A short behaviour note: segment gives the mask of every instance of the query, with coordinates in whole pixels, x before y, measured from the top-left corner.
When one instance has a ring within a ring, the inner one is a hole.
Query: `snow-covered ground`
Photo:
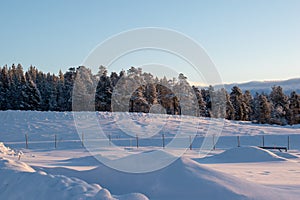
[[[130,127],[117,121],[112,113],[97,113],[98,122],[103,132],[111,138],[110,145],[98,148],[95,152],[90,152],[82,146],[80,139],[82,135],[77,133],[72,113],[65,112],[37,112],[1,111],[0,116],[1,123],[0,136],[0,163],[0,199],[154,199],[158,200],[173,199],[258,199],[299,199],[300,195],[300,126],[285,126],[256,125],[248,122],[237,122],[225,121],[221,136],[216,144],[216,149],[208,153],[208,157],[202,157],[198,150],[205,139],[205,135],[211,127],[214,122],[208,119],[196,119],[189,117],[183,117],[141,114],[133,116],[128,115],[132,122]],[[160,169],[143,173],[127,173],[111,168],[97,160],[97,156],[109,155],[115,162],[127,160],[134,166],[138,160],[139,156],[149,154],[154,151],[159,152],[162,157],[153,157],[153,161],[165,158],[174,158],[170,164]],[[177,158],[182,149],[168,147],[178,131],[196,136],[192,144],[192,150],[186,149],[181,157]],[[263,135],[265,145],[272,146],[288,146],[288,135],[290,148],[289,152],[270,151],[261,149],[257,147],[262,145]],[[147,138],[145,134],[140,136],[138,149],[134,135],[128,135],[127,130],[138,133],[139,131],[146,130],[158,133]],[[162,149],[162,134],[164,134],[166,147]],[[28,137],[28,149],[25,148],[25,133]],[[241,147],[237,147],[237,136],[239,136]],[[121,148],[115,152],[116,145]]]

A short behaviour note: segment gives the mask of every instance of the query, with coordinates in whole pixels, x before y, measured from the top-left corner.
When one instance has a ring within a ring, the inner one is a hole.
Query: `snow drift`
[[[76,177],[84,180],[90,183],[96,183],[104,186],[108,188],[115,194],[120,194],[136,192],[140,192],[155,200],[166,200],[187,199],[191,200],[202,199],[209,199],[222,200],[226,199],[243,200],[267,200],[271,199],[275,200],[284,199],[288,196],[295,199],[298,194],[287,193],[287,192],[259,185],[233,177],[224,173],[218,172],[202,165],[188,158],[180,158],[167,167],[157,171],[143,174],[136,174],[121,172],[101,164],[97,168],[86,171],[79,171],[63,168],[52,168],[42,169],[52,173],[65,174],[68,176]],[[133,162],[132,157],[130,162]]]
[[[270,151],[256,147],[253,146],[249,147],[242,147],[234,148],[227,150],[222,153],[200,159],[194,159],[197,161],[201,163],[235,163],[256,162],[261,162],[280,161],[284,161],[285,159],[275,154]]]
[[[1,141],[0,144],[0,154],[9,155],[15,155],[15,152],[11,149],[10,148],[5,146]]]
[[[20,200],[35,199],[41,199],[45,200],[50,199],[55,199],[66,200],[70,199],[74,200],[85,199],[118,200],[147,200],[148,198],[141,194],[135,193],[123,195],[113,195],[106,189],[97,184],[89,184],[77,178],[71,178],[61,175],[54,175],[48,174],[42,171],[36,171],[24,163],[5,159],[0,159],[0,175],[1,179],[0,186],[0,199]]]
[[[6,155],[10,154],[8,158],[0,157],[0,199],[18,200],[37,199],[41,199],[45,200],[50,199],[61,199],[59,200],[68,199],[77,200],[85,199],[118,200],[147,200],[147,197],[139,193],[134,193],[123,195],[113,195],[106,189],[97,184],[89,184],[77,178],[70,178],[63,175],[52,175],[42,171],[37,171],[25,163],[17,160],[17,156],[11,155],[12,150],[4,145],[3,143],[0,143],[0,155]]]

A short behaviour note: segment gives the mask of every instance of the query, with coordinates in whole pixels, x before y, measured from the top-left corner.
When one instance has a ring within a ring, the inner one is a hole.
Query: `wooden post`
[[[238,146],[239,148],[240,146],[240,136],[237,136]]]
[[[215,135],[213,135],[213,150],[217,149],[216,148],[215,139]]]
[[[57,147],[57,135],[55,133],[54,138],[55,150]]]
[[[290,136],[288,136],[288,144],[287,149],[290,150]]]
[[[191,151],[192,149],[192,141],[191,136],[189,136],[190,148]]]
[[[137,134],[136,137],[136,147],[139,148],[139,139]]]
[[[29,135],[25,134],[25,139],[26,145],[26,149],[28,149],[28,136]]]
[[[265,139],[263,134],[262,139],[262,143],[263,143],[262,145],[264,148],[265,144]]]
[[[164,149],[165,147],[165,137],[163,133],[162,135],[162,145]]]
[[[81,143],[82,147],[84,147],[84,133],[82,133],[82,137],[81,140],[82,138]]]
[[[111,135],[110,134],[108,135],[109,139],[109,146],[111,146]]]

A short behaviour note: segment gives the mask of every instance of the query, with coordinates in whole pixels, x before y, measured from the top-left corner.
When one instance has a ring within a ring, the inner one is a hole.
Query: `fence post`
[[[111,134],[108,135],[109,139],[109,146],[111,146]]]
[[[29,135],[25,134],[25,139],[26,145],[26,149],[28,149],[28,136]]]
[[[264,148],[265,144],[265,139],[263,134],[262,139],[262,143],[263,143],[262,145]]]
[[[137,134],[136,137],[136,147],[139,148],[139,139]]]
[[[290,150],[290,136],[288,136],[288,145],[287,149]]]
[[[240,146],[240,136],[237,136],[238,146],[239,148]]]
[[[55,149],[57,148],[57,135],[55,133],[54,137]]]
[[[216,148],[215,139],[215,135],[213,135],[213,150],[217,149]]]
[[[82,142],[82,147],[84,147],[84,133],[82,133],[82,137],[81,140],[82,138],[81,144]]]
[[[165,147],[165,137],[163,133],[162,135],[162,143],[164,149]]]
[[[191,136],[189,136],[190,148],[191,151],[192,149],[192,141]]]

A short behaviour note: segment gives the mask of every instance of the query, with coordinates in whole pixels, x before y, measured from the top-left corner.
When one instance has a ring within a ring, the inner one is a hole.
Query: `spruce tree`
[[[272,107],[271,117],[271,121],[270,121],[272,124],[285,125],[287,124],[287,116],[286,116],[288,112],[288,98],[284,93],[282,87],[278,86],[274,86],[273,88],[272,86],[272,91],[269,96]]]
[[[296,124],[300,124],[300,95],[294,91],[290,94],[289,101],[289,110],[287,115],[288,123],[288,124],[292,125]]]
[[[258,108],[257,106],[258,117],[257,122],[263,124],[270,123],[271,117],[271,104],[268,100],[266,96],[264,94],[260,94],[258,97]]]
[[[196,87],[194,86],[192,86],[193,89],[197,99],[197,101],[199,108],[199,116],[204,117],[206,117],[207,114],[206,103],[203,98],[202,95],[201,91]]]
[[[110,77],[107,76],[107,71],[105,71],[103,70],[97,85],[95,97],[95,109],[98,111],[110,111],[112,110],[111,105],[111,101],[113,90],[112,82],[111,81]]]
[[[242,93],[241,89],[236,86],[234,86],[230,95],[230,100],[233,106],[235,111],[234,116],[235,116],[235,120],[240,120],[245,121],[246,119],[245,110],[246,112],[246,105],[244,99],[243,93]]]

